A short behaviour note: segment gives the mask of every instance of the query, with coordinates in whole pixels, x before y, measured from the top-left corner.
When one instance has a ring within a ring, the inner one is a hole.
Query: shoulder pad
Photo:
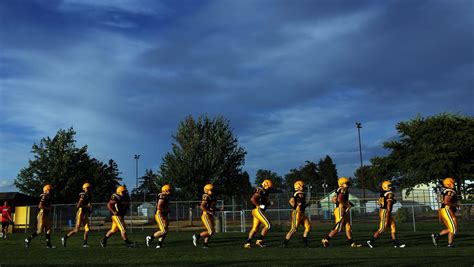
[[[49,198],[47,194],[44,193],[40,195],[41,200],[44,201],[42,200],[47,200]]]
[[[211,199],[210,198],[208,194],[203,194],[202,199],[203,200],[207,201],[207,200]]]
[[[111,199],[111,200],[118,201],[122,198],[117,194],[116,193],[112,194]]]
[[[298,191],[295,192],[293,196],[296,197],[303,194],[303,192],[298,190]]]
[[[393,199],[394,194],[392,193],[394,192],[389,191],[385,193],[384,196],[388,199]]]
[[[259,187],[257,187],[256,190],[256,192],[254,193],[263,194],[266,192],[263,188]]]
[[[345,194],[347,192],[347,188],[339,187],[341,188],[338,188],[337,192],[341,194]]]

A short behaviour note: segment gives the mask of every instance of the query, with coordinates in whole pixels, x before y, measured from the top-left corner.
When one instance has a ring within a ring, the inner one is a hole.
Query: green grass
[[[324,265],[329,266],[347,265],[356,266],[450,266],[454,267],[465,266],[474,266],[474,224],[466,225],[460,224],[461,231],[456,238],[457,249],[446,249],[447,237],[442,238],[440,247],[434,249],[429,236],[431,232],[437,232],[440,228],[439,224],[417,223],[417,233],[413,232],[410,224],[399,225],[399,240],[407,243],[407,248],[395,250],[392,246],[387,232],[377,242],[377,247],[373,249],[366,247],[356,249],[348,247],[343,232],[333,239],[329,248],[322,248],[320,240],[330,229],[330,224],[313,224],[313,230],[311,234],[311,248],[307,249],[303,248],[299,231],[291,241],[288,249],[279,248],[285,233],[274,228],[267,238],[268,248],[254,248],[247,250],[242,247],[247,233],[236,233],[216,234],[211,241],[211,249],[193,248],[191,241],[191,232],[170,232],[162,249],[149,248],[145,246],[144,238],[149,232],[130,233],[130,239],[138,244],[136,248],[125,248],[118,233],[110,239],[107,248],[101,248],[98,242],[103,233],[93,232],[90,237],[90,248],[82,248],[82,233],[69,239],[67,248],[60,246],[60,238],[63,233],[53,233],[53,242],[57,249],[46,249],[43,235],[35,239],[29,249],[24,248],[24,234],[10,235],[8,240],[0,240],[0,266],[37,265],[75,265],[92,266],[96,265],[133,266],[147,265],[176,266],[186,265],[199,266],[219,265],[224,266],[232,265],[279,266],[295,265],[306,266]],[[365,243],[377,225],[354,224],[354,238]]]

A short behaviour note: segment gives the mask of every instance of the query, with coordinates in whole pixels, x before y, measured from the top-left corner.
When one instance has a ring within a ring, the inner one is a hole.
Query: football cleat
[[[67,239],[64,237],[62,237],[61,240],[62,246],[65,247],[66,247],[66,245]]]
[[[394,242],[394,248],[402,248],[406,247],[406,245],[397,241],[398,242]]]
[[[434,246],[437,247],[438,245],[437,241],[438,239],[436,235],[435,234],[431,234],[432,241]]]
[[[369,241],[368,239],[367,244],[370,248],[374,248],[375,244],[370,240]]]
[[[88,248],[91,247],[87,244],[83,244],[83,248]]]
[[[55,249],[56,247],[50,244],[48,244],[47,247],[49,249]]]
[[[455,248],[455,245],[453,244],[448,244],[447,247],[450,248]]]
[[[192,241],[194,246],[197,247],[197,243],[198,239],[195,233],[192,237]]]
[[[263,248],[266,247],[266,246],[263,240],[256,240],[256,245]]]
[[[357,248],[362,247],[362,244],[359,244],[355,242],[354,241],[351,245],[352,248]]]
[[[209,249],[209,248],[208,244],[205,244],[201,247],[204,249]]]
[[[135,243],[131,242],[129,243],[127,243],[126,246],[128,248],[134,248],[135,247]]]
[[[23,241],[25,242],[25,247],[28,248],[29,248],[30,244],[31,241],[27,238]]]
[[[151,241],[152,240],[151,236],[146,236],[146,246],[149,247],[150,247]]]
[[[244,248],[250,249],[251,247],[251,243],[245,243],[244,246]]]
[[[100,240],[100,243],[101,247],[105,248],[107,244],[108,243],[104,240]]]
[[[161,244],[158,244],[156,247],[156,249],[160,249],[161,248]]]
[[[329,245],[329,240],[325,238],[324,237],[321,241],[323,245],[323,247],[327,248]]]

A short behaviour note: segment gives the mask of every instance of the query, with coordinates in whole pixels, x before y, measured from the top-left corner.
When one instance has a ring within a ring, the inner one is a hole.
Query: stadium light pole
[[[362,171],[363,163],[362,156],[361,143],[360,130],[362,127],[362,126],[361,122],[356,122],[356,127],[358,131],[359,150],[360,157],[360,161],[361,173],[360,172],[361,177],[358,177],[361,179],[363,194],[364,213],[364,215],[366,211],[365,208],[366,195],[365,188],[365,179],[364,174]]]
[[[139,154],[135,154],[134,157],[134,158],[136,162],[136,187],[138,190],[138,160],[140,159],[140,155]]]

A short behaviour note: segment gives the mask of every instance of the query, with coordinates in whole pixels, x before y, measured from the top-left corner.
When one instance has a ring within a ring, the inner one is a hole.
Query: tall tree
[[[108,162],[111,166],[106,165],[95,159],[91,159],[87,152],[87,146],[77,148],[75,144],[76,140],[74,138],[76,133],[72,127],[67,130],[60,129],[52,140],[50,137],[42,138],[39,144],[35,143],[32,147],[32,152],[35,158],[29,161],[29,165],[21,169],[14,184],[23,192],[32,195],[39,195],[42,191],[42,187],[48,183],[53,185],[54,199],[56,203],[72,203],[77,201],[77,195],[83,183],[87,181],[100,186],[102,183],[106,183],[111,180],[117,182],[121,180],[116,164],[112,161]],[[93,193],[94,200],[102,199],[101,195],[102,191],[98,191],[95,195]]]
[[[275,190],[281,191],[279,190],[285,190],[285,186],[284,183],[283,178],[276,173],[269,170],[265,170],[261,169],[256,172],[255,183],[256,186],[260,186],[262,182],[266,179],[272,180],[273,188]]]
[[[409,188],[421,183],[427,184],[431,182],[435,182],[449,176],[455,178],[458,186],[458,190],[465,189],[464,180],[474,177],[474,118],[457,114],[442,113],[436,116],[428,117],[424,118],[418,115],[415,119],[398,123],[396,127],[399,135],[397,140],[389,141],[384,143],[384,148],[390,150],[390,154],[386,157],[373,159],[375,165],[378,172],[382,167],[389,169],[385,172],[388,178],[395,179],[399,181],[403,187]]]
[[[310,185],[316,188],[322,188],[323,181],[319,173],[318,164],[310,161],[306,161],[304,166],[302,166],[297,169],[291,169],[289,173],[285,175],[285,182],[288,190],[292,190],[294,182],[298,180],[302,180],[306,185]]]
[[[318,162],[318,166],[319,174],[320,178],[328,185],[328,190],[330,191],[337,188],[338,187],[337,183],[338,177],[336,166],[333,162],[332,158],[328,155],[326,155],[326,157]]]
[[[177,132],[173,137],[175,141],[172,145],[172,151],[166,154],[160,167],[159,176],[179,189],[179,194],[186,199],[199,199],[202,193],[202,189],[205,184],[210,182],[214,183],[220,193],[227,195],[233,195],[236,187],[241,183],[242,173],[241,169],[244,162],[246,152],[239,144],[237,139],[233,134],[229,122],[221,116],[214,118],[210,118],[206,115],[202,115],[196,120],[190,116],[180,123]]]
[[[151,169],[146,169],[144,176],[140,177],[139,179],[140,183],[138,187],[133,190],[131,196],[133,201],[151,201],[155,199],[162,185],[159,184],[159,180],[158,175],[154,173]]]

